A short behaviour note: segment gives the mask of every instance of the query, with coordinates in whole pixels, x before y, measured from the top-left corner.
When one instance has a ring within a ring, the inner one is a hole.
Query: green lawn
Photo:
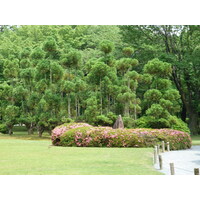
[[[157,175],[162,174],[153,168],[153,149],[149,148],[92,148],[70,147],[58,147],[50,146],[51,142],[48,135],[46,133],[44,138],[39,139],[37,135],[29,136],[24,132],[18,132],[12,136],[0,134],[0,174],[13,175],[17,174],[30,175],[45,174],[66,175],[64,174],[77,175],[94,175],[98,174],[103,175],[132,175],[130,174],[139,175]]]

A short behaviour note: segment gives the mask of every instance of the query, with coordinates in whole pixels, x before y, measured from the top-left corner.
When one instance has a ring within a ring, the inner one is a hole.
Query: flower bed
[[[80,123],[76,125],[63,125],[54,129],[52,136],[53,145],[64,146],[91,147],[152,147],[157,144],[161,143],[161,141],[169,142],[171,150],[186,149],[191,147],[191,139],[189,134],[184,132],[175,130],[167,129],[113,129],[109,127],[93,127],[87,124]]]

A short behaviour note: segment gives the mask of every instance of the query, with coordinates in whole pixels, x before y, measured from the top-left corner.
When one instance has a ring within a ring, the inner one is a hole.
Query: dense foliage
[[[172,67],[172,75],[171,79],[179,92],[181,100],[181,108],[180,112],[178,116],[184,121],[188,123],[191,133],[196,134],[200,134],[200,78],[199,80],[200,72],[200,53],[199,49],[200,35],[200,25],[164,25],[160,26],[154,25],[149,25],[145,26],[119,26],[122,31],[123,38],[126,43],[137,49],[137,54],[135,54],[136,58],[139,59],[141,66],[145,65],[145,63],[152,59],[157,58],[160,60],[170,63]]]
[[[186,149],[191,147],[191,139],[188,133],[183,132],[169,129],[113,129],[109,127],[92,127],[87,124],[64,124],[55,128],[52,132],[52,143],[57,146],[66,146],[89,147],[152,147],[157,144],[158,144],[162,141],[169,142],[172,150]]]
[[[0,122],[1,126],[7,133],[12,134],[13,125],[20,123],[25,125],[31,135],[36,129],[40,137],[45,130],[50,132],[55,127],[63,123],[72,121],[81,122],[85,122],[94,125],[112,126],[119,114],[123,116],[126,127],[131,128],[139,127],[152,128],[171,128],[184,131],[189,132],[186,123],[186,118],[181,121],[180,117],[183,117],[180,113],[183,108],[183,96],[177,85],[174,81],[174,59],[163,59],[167,56],[162,56],[162,46],[158,46],[157,41],[150,46],[142,33],[140,33],[137,26],[130,27],[106,26],[9,26],[4,28],[0,35]],[[187,115],[190,125],[191,115]],[[190,105],[194,104],[198,107],[197,100]],[[132,36],[135,36],[135,40],[131,43]],[[197,47],[194,54],[198,55]],[[195,56],[195,61],[198,65],[198,60]],[[131,36],[127,35],[127,30]],[[194,134],[199,131],[193,131]],[[185,85],[183,89],[185,92]]]

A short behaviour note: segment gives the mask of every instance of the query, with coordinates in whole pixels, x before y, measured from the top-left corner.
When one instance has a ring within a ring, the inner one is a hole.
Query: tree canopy
[[[200,110],[199,97],[200,93],[199,68],[200,62],[199,58],[200,50],[199,44],[200,34],[199,26],[79,26],[58,25],[54,26],[7,26],[1,27],[0,36],[0,123],[6,126],[9,134],[12,134],[13,126],[18,123],[25,124],[30,135],[37,130],[40,137],[45,130],[50,131],[58,124],[71,121],[83,121],[97,125],[113,126],[118,114],[123,116],[126,127],[175,128],[187,127],[184,122],[189,124],[190,129],[193,134],[200,134]]]

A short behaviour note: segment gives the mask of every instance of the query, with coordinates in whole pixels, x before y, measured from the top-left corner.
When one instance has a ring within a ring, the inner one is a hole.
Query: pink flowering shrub
[[[61,125],[57,127],[52,130],[52,137],[51,135],[52,143],[53,145],[58,146],[60,145],[60,136],[66,132],[71,129],[82,127],[91,127],[91,125],[84,123],[69,123],[67,124],[68,123]]]
[[[188,133],[180,131],[168,129],[113,129],[109,127],[101,127],[81,126],[83,127],[78,127],[67,131],[60,136],[59,145],[64,146],[90,147],[152,147],[157,144],[161,143],[161,141],[169,142],[171,150],[186,149],[191,147],[191,139]]]
[[[170,144],[170,149],[173,150],[186,149],[191,148],[192,142],[191,138],[189,134],[182,131],[175,130],[169,129],[132,129],[133,132],[142,135],[145,139],[145,143],[147,143],[147,146],[152,143],[152,146],[162,141],[169,142]]]

